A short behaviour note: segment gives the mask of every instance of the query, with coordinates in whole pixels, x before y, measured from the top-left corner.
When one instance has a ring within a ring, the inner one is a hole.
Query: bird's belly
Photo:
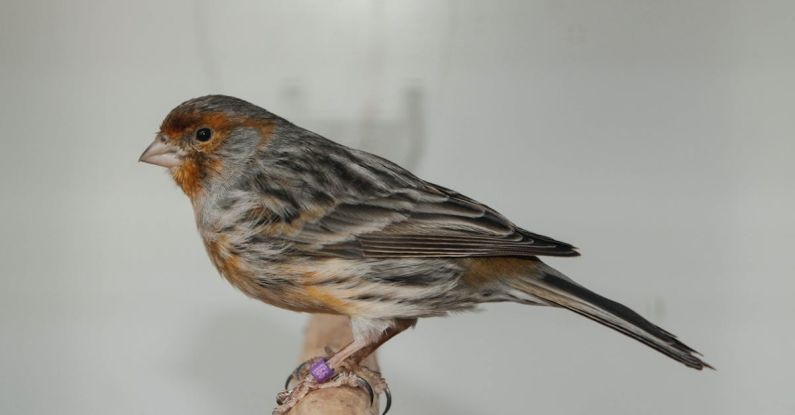
[[[297,257],[270,266],[259,277],[259,284],[264,287],[273,287],[271,291],[282,290],[283,300],[295,306],[302,306],[310,309],[367,318],[411,318],[443,315],[450,311],[470,309],[476,305],[475,299],[460,283],[461,270],[450,261],[431,259],[376,259]]]
[[[232,243],[229,235],[216,234],[204,239],[209,256],[220,273],[233,285],[249,296],[278,307],[296,311],[339,314],[372,318],[412,318],[446,314],[450,311],[472,308],[477,301],[460,284],[462,269],[453,261],[438,259],[378,259],[311,257],[287,254],[262,257],[261,249],[240,249],[241,244]]]

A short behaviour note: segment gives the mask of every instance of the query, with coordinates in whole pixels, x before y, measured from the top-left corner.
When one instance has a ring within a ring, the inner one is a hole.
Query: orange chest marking
[[[305,305],[306,310],[313,312],[351,314],[355,314],[358,310],[357,304],[347,299],[352,293],[342,287],[322,283],[330,277],[326,273],[311,266],[296,264],[284,265],[282,270],[277,272],[281,275],[292,275],[297,284],[294,289],[287,293],[288,301]]]
[[[316,286],[306,286],[306,296],[314,302],[321,304],[330,309],[343,314],[350,314],[354,312],[355,308],[351,303],[340,297],[340,293],[334,293],[332,289]]]
[[[213,240],[205,239],[205,245],[212,262],[223,276],[232,284],[248,295],[255,296],[259,288],[241,260],[240,256],[235,251],[229,242],[226,236],[222,235]]]

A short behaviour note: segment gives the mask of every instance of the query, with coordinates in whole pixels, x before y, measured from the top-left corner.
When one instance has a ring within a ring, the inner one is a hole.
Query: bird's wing
[[[579,255],[572,245],[521,229],[494,210],[485,205],[451,190],[423,181],[399,166],[375,155],[345,147],[305,130],[296,130],[291,134],[283,134],[267,144],[268,151],[260,155],[258,173],[240,184],[248,193],[261,195],[256,202],[264,213],[252,212],[262,230],[259,237],[289,240],[291,248],[302,254],[357,258],[444,257],[492,257],[496,256],[529,257],[539,255],[574,256]]]
[[[292,237],[298,249],[312,255],[364,258],[435,257],[492,257],[496,256],[527,257],[539,255],[562,256],[575,256],[580,255],[572,245],[521,229],[499,213],[485,205],[448,189],[427,183],[422,185],[404,189],[376,197],[350,200],[337,204],[320,217],[305,224],[300,231]]]

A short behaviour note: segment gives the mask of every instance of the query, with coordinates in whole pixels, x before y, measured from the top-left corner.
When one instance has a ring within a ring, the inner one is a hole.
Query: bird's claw
[[[309,364],[317,361],[317,359],[311,359],[299,365],[288,377],[285,383],[285,389],[278,394],[276,401],[279,406],[274,410],[274,414],[283,414],[287,412],[302,398],[313,390],[344,386],[357,387],[363,390],[368,394],[370,405],[375,402],[376,390],[385,394],[386,404],[382,415],[386,415],[391,408],[392,398],[390,389],[378,372],[362,366],[348,369],[336,374],[326,382],[320,383],[310,374],[307,368]],[[368,379],[354,372],[357,368],[366,373],[366,377],[372,377],[376,383],[375,389]],[[305,379],[292,389],[288,389],[293,380],[300,378]]]
[[[382,415],[386,415],[390,409],[391,407],[392,401],[392,397],[391,392],[387,384],[384,381],[384,392],[386,400],[386,402],[384,410],[382,414]]]
[[[378,377],[380,385],[386,399],[385,408],[381,415],[386,415],[391,408],[392,400],[391,392],[387,384],[380,376],[378,372],[370,370],[369,368],[364,368],[368,371]],[[375,398],[374,390],[369,381],[368,381],[363,377],[357,374],[353,373],[353,375],[357,384],[368,393],[370,405],[374,404]]]
[[[386,400],[385,406],[382,415],[386,415],[389,411],[391,407],[392,403],[392,395],[388,385],[379,372],[371,369],[365,366],[359,366],[359,369],[366,373],[370,377],[374,379],[376,383],[376,390],[378,390],[378,393],[384,393]],[[369,382],[367,382],[368,388],[373,389]],[[371,394],[371,405],[374,400]],[[360,379],[364,380],[363,378],[359,377]]]
[[[364,390],[368,393],[369,401],[370,405],[374,403],[375,395],[373,389],[369,382],[358,374],[352,373],[355,382],[360,388]]]
[[[377,377],[380,388],[385,395],[386,401],[385,408],[381,415],[386,415],[391,408],[392,400],[391,392],[386,382],[381,377],[379,373],[368,368],[362,367],[364,369],[372,375]],[[368,380],[358,374],[351,372],[357,385],[368,393],[370,405],[374,404],[375,398],[374,389]]]
[[[299,378],[304,376],[300,376],[310,362],[315,359],[311,359],[302,363],[293,370],[288,376],[284,384],[284,391],[289,390],[289,386],[295,378]]]
[[[284,404],[292,393],[292,389],[286,389],[279,392],[276,397],[276,404],[280,406]]]

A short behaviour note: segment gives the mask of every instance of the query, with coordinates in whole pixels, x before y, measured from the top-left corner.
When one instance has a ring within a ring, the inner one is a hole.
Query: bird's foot
[[[273,415],[282,415],[286,413],[308,394],[314,390],[347,386],[364,390],[368,395],[371,405],[374,401],[375,394],[385,393],[386,398],[386,404],[383,414],[387,413],[391,406],[391,393],[385,380],[381,377],[380,373],[363,366],[347,362],[342,363],[336,371],[328,366],[324,358],[316,358],[303,363],[296,368],[287,379],[284,390],[277,395],[277,407],[273,410]],[[296,379],[303,379],[293,387],[289,388]]]

